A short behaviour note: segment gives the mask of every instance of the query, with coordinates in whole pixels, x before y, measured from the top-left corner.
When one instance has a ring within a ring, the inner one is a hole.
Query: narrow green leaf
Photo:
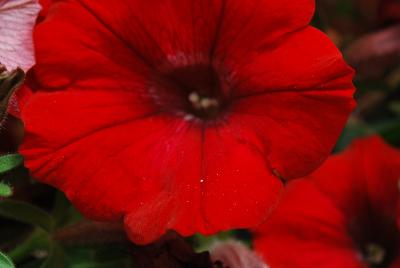
[[[63,250],[57,243],[53,242],[50,247],[50,252],[48,257],[44,263],[42,264],[40,268],[56,268],[54,267],[60,268],[64,268],[65,266],[65,256]]]
[[[0,216],[29,224],[40,227],[50,233],[53,229],[54,221],[50,215],[45,211],[40,208],[27,203],[16,201],[8,200],[0,201]]]
[[[11,186],[6,183],[2,182],[0,182],[0,198],[6,198],[12,196],[13,192],[13,190]]]
[[[214,242],[226,240],[232,238],[233,238],[234,232],[232,231],[227,231],[225,232],[221,232],[215,235],[207,236],[206,236],[199,234],[194,235],[192,238],[194,241],[192,242],[196,245],[194,247],[196,252],[201,253],[199,252],[207,251]]]
[[[75,264],[71,264],[70,268],[113,268],[117,267],[122,268],[127,268],[132,267],[132,264],[130,260],[117,260],[115,261],[105,262],[101,263],[97,262],[90,262]]]
[[[55,197],[52,213],[52,215],[55,221],[56,225],[56,227],[60,227],[68,223],[70,214],[71,206],[71,204],[62,192],[58,191],[57,190]]]
[[[8,257],[4,254],[0,252],[0,267],[3,268],[15,268],[14,264],[12,262],[9,257]]]
[[[44,230],[40,228],[36,228],[28,238],[21,242],[12,250],[8,252],[8,256],[16,263],[22,262],[24,260],[31,257],[33,251],[38,250],[47,250],[50,246],[50,241],[49,234],[44,231]],[[37,267],[39,266],[34,266]]]
[[[19,154],[8,154],[10,155],[5,155],[0,157],[0,174],[5,173],[23,164],[23,157]]]

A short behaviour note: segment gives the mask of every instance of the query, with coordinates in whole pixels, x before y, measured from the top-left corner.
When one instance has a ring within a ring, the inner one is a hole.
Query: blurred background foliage
[[[161,262],[166,267],[177,258],[190,259],[194,253],[181,243],[172,244],[186,256],[174,256],[170,257],[163,255],[165,245],[161,243],[150,250],[134,246],[128,242],[119,224],[106,224],[87,221],[72,207],[63,194],[50,187],[32,181],[23,165],[20,156],[15,154],[22,137],[23,125],[18,119],[9,116],[0,131],[0,177],[0,251],[6,253],[8,257],[0,253],[0,268],[14,267],[11,260],[20,268],[38,267],[43,268],[88,268],[135,267],[131,257],[140,263],[140,258],[164,258]],[[358,107],[351,117],[335,150],[340,151],[348,145],[354,138],[379,132],[389,143],[400,147],[400,0],[317,0],[317,9],[313,24],[326,33],[342,51],[346,59],[358,71],[355,80],[358,90],[356,96]],[[208,237],[197,235],[185,240],[197,251],[205,250],[216,240],[232,239],[242,240],[251,246],[251,238],[247,230],[235,230]]]
[[[356,97],[358,104],[358,108],[350,118],[341,138],[338,143],[337,150],[341,150],[349,144],[355,137],[367,135],[373,133],[379,133],[389,142],[394,145],[400,146],[400,14],[400,0],[317,0],[317,8],[314,20],[314,25],[328,34],[329,36],[342,51],[348,63],[356,69],[357,73],[355,80],[357,91]]]

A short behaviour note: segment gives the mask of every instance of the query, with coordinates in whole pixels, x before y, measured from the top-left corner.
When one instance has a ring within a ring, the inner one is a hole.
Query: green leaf
[[[400,146],[400,121],[399,119],[395,119],[393,120],[389,120],[381,122],[378,124],[373,125],[372,128],[377,132],[388,142],[394,145]]]
[[[113,268],[117,267],[122,268],[127,268],[132,267],[132,264],[130,260],[117,260],[115,261],[98,263],[100,262],[90,262],[75,264],[73,264],[69,267],[72,268]]]
[[[230,230],[232,231],[221,232],[217,234],[209,236],[205,236],[200,234],[197,234],[193,236],[192,237],[195,251],[201,253],[199,252],[207,251],[210,247],[213,244],[218,241],[222,241],[230,239],[234,237],[234,230]]]
[[[23,164],[23,157],[19,154],[8,154],[10,155],[5,155],[0,157],[0,174],[6,173],[7,172]]]
[[[0,182],[0,198],[6,198],[12,196],[13,192],[13,190],[11,186],[6,183],[2,182]]]
[[[3,268],[15,268],[14,264],[12,262],[9,257],[8,257],[4,254],[0,252],[0,267]]]
[[[33,225],[41,228],[48,232],[52,232],[54,225],[54,221],[50,215],[45,211],[40,208],[27,203],[16,201],[8,200],[0,201],[0,216]]]
[[[71,214],[73,209],[71,204],[62,192],[58,191],[57,190],[55,197],[52,212],[52,217],[54,218],[55,222],[57,228],[65,226],[65,225],[73,223],[75,219],[75,217],[71,216]]]
[[[65,256],[63,250],[57,243],[53,242],[50,247],[50,252],[48,257],[44,263],[42,264],[40,268],[53,268],[58,267],[56,268],[61,268],[65,267]]]
[[[50,239],[49,234],[40,228],[36,228],[28,238],[21,242],[12,250],[8,254],[11,259],[16,263],[22,262],[24,260],[31,257],[32,252],[36,250],[47,250],[50,246]],[[35,268],[39,267],[37,264]]]

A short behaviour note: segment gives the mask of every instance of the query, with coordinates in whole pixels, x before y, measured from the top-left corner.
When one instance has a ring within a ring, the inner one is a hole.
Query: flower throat
[[[155,103],[165,109],[183,116],[188,119],[195,118],[203,120],[213,120],[218,118],[226,109],[228,102],[226,91],[227,86],[221,78],[221,75],[217,72],[213,66],[205,64],[196,64],[175,68],[162,75],[161,79],[157,79],[155,86]]]

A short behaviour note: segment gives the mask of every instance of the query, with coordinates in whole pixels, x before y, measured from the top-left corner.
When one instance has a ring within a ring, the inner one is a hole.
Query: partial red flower
[[[10,72],[18,67],[26,71],[35,63],[34,55],[34,51],[32,37],[32,33],[37,16],[41,8],[38,0],[0,0],[0,35],[3,39],[0,43],[0,64],[4,65]]]
[[[289,183],[286,191],[278,208],[266,222],[255,234],[255,247],[262,255],[271,268],[336,268],[340,267],[353,268],[400,268],[400,246],[399,209],[400,151],[393,149],[376,136],[354,142],[348,150],[327,160],[323,166],[305,179]]]
[[[338,51],[325,35],[308,25],[314,10],[314,0],[150,0],[146,1],[132,0],[105,1],[72,0],[57,2],[50,7],[46,20],[37,27],[35,35],[37,63],[33,73],[37,83],[31,86],[34,93],[22,111],[26,127],[26,136],[22,151],[34,178],[62,189],[84,214],[92,219],[114,221],[123,218],[129,235],[136,243],[148,243],[170,229],[187,236],[197,232],[209,234],[222,230],[247,227],[260,223],[283,186],[278,176],[287,179],[305,175],[320,165],[330,152],[353,106],[353,70],[346,65]]]
[[[33,30],[36,18],[40,10],[40,6],[37,0],[0,0],[0,34],[1,38],[0,45],[0,154],[6,154],[10,152],[15,152],[22,138],[22,122],[18,119],[19,113],[17,99],[14,94],[17,89],[22,85],[25,76],[24,72],[31,68],[34,63],[33,34]]]
[[[33,30],[37,16],[41,8],[38,0],[0,0],[0,35],[2,39],[0,43],[0,126],[3,119],[3,114],[8,111],[11,114],[18,116],[19,112],[16,98],[12,95],[22,82],[24,75],[22,71],[27,71],[34,65],[35,61],[33,43]],[[2,130],[0,128],[0,135],[3,136]]]

